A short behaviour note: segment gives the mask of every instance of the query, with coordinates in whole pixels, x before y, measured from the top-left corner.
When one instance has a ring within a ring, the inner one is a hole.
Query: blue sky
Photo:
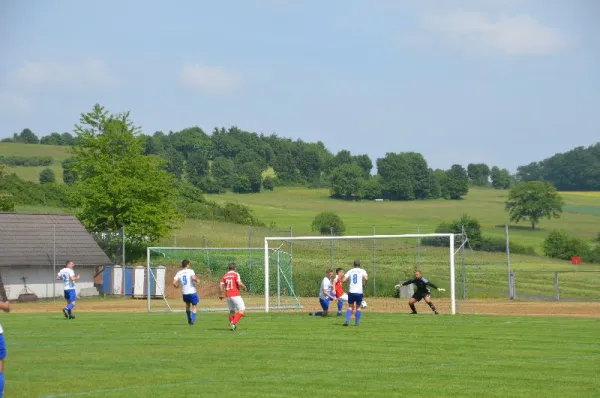
[[[148,134],[198,125],[209,133],[214,127],[236,125],[243,129],[311,141],[322,140],[331,151],[348,149],[357,154],[366,153],[374,160],[388,152],[417,151],[423,153],[432,168],[447,168],[456,163],[483,162],[515,170],[517,166],[600,140],[600,2],[593,0],[326,0],[284,0],[162,1],[28,1],[4,0],[0,2],[0,135],[4,138],[27,127],[39,135],[72,130],[81,112],[88,112],[97,101],[115,113],[130,109],[134,121]]]

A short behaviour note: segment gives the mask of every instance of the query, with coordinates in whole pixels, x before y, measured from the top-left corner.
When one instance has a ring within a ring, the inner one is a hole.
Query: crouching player
[[[323,311],[313,312],[309,312],[309,315],[314,316],[327,316],[329,310],[329,306],[331,301],[335,301],[336,298],[333,291],[333,287],[331,281],[332,276],[333,278],[333,270],[329,268],[326,272],[326,276],[324,277],[320,286],[319,297],[319,302]]]
[[[221,300],[226,296],[230,313],[229,315],[230,327],[232,331],[236,331],[239,320],[244,316],[245,310],[245,304],[240,294],[239,287],[241,287],[247,292],[247,288],[241,280],[240,276],[236,271],[236,264],[231,262],[228,266],[229,271],[223,276],[220,282],[220,293],[219,297]]]
[[[333,282],[335,295],[338,301],[337,306],[337,316],[341,316],[343,308],[344,303],[348,301],[348,297],[346,293],[344,293],[343,288],[343,282],[344,272],[342,268],[336,268],[336,275]]]
[[[445,291],[445,289],[438,287],[422,276],[422,273],[419,271],[415,271],[415,278],[397,285],[395,286],[398,288],[412,284],[416,285],[416,290],[412,296],[409,300],[408,304],[411,309],[411,314],[417,314],[415,303],[421,301],[421,299],[424,299],[436,316],[439,313],[430,298],[430,291],[429,286],[440,291]]]

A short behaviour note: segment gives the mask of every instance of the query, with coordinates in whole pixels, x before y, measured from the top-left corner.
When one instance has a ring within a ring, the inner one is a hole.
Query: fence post
[[[514,272],[510,271],[512,272],[509,272],[509,289],[510,299],[513,300],[516,298],[516,286],[515,288],[516,282],[516,278]]]
[[[53,302],[56,302],[56,274],[57,276],[56,267],[56,227],[54,223],[53,226],[53,279]]]
[[[507,264],[507,268],[509,279],[508,281],[509,285],[509,299],[514,299],[515,297],[514,286],[514,281],[513,279],[513,284],[511,286],[511,270],[510,255],[509,234],[508,224],[505,224],[506,247]]]
[[[559,301],[560,300],[559,293],[559,282],[558,273],[556,270],[554,273],[554,287],[555,293],[554,295],[555,301]]]
[[[421,271],[420,261],[421,255],[420,241],[420,237],[417,237],[417,270],[420,271]],[[417,234],[420,234],[420,225],[417,225]]]
[[[125,228],[123,225],[122,228],[122,266],[124,270],[126,260],[126,256],[125,251],[126,247],[125,236]]]
[[[330,267],[333,267],[334,259],[334,241],[332,238],[330,241]],[[334,235],[334,232],[333,227],[330,227],[330,234],[333,238]]]
[[[372,295],[375,296],[376,292],[376,239],[373,239],[373,252],[372,256],[373,264],[373,291]],[[373,225],[373,234],[375,237],[376,233],[376,227],[377,226]]]
[[[464,247],[466,243],[467,238],[466,235],[464,225],[461,225],[461,243],[460,241],[461,247],[461,262],[462,260],[461,269],[463,289],[463,299],[467,299],[466,273],[465,254],[465,249]]]

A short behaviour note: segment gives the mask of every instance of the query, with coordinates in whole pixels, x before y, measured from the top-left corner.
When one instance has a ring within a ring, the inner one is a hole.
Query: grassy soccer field
[[[225,314],[200,314],[196,326],[187,326],[184,314],[108,313],[79,312],[75,321],[66,321],[59,312],[42,314],[12,313],[2,317],[8,349],[6,371],[6,397],[209,397],[372,396],[475,396],[516,397],[523,396],[570,397],[593,396],[600,390],[600,347],[597,343],[600,327],[598,320],[585,318],[484,316],[444,316],[365,313],[360,327],[342,327],[340,318],[315,318],[298,313],[276,314],[252,313],[243,318],[237,332],[230,332]]]

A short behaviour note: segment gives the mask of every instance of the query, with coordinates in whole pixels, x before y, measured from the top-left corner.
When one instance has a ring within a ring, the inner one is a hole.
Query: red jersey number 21
[[[233,280],[231,279],[226,279],[226,290],[230,290],[233,289]]]

